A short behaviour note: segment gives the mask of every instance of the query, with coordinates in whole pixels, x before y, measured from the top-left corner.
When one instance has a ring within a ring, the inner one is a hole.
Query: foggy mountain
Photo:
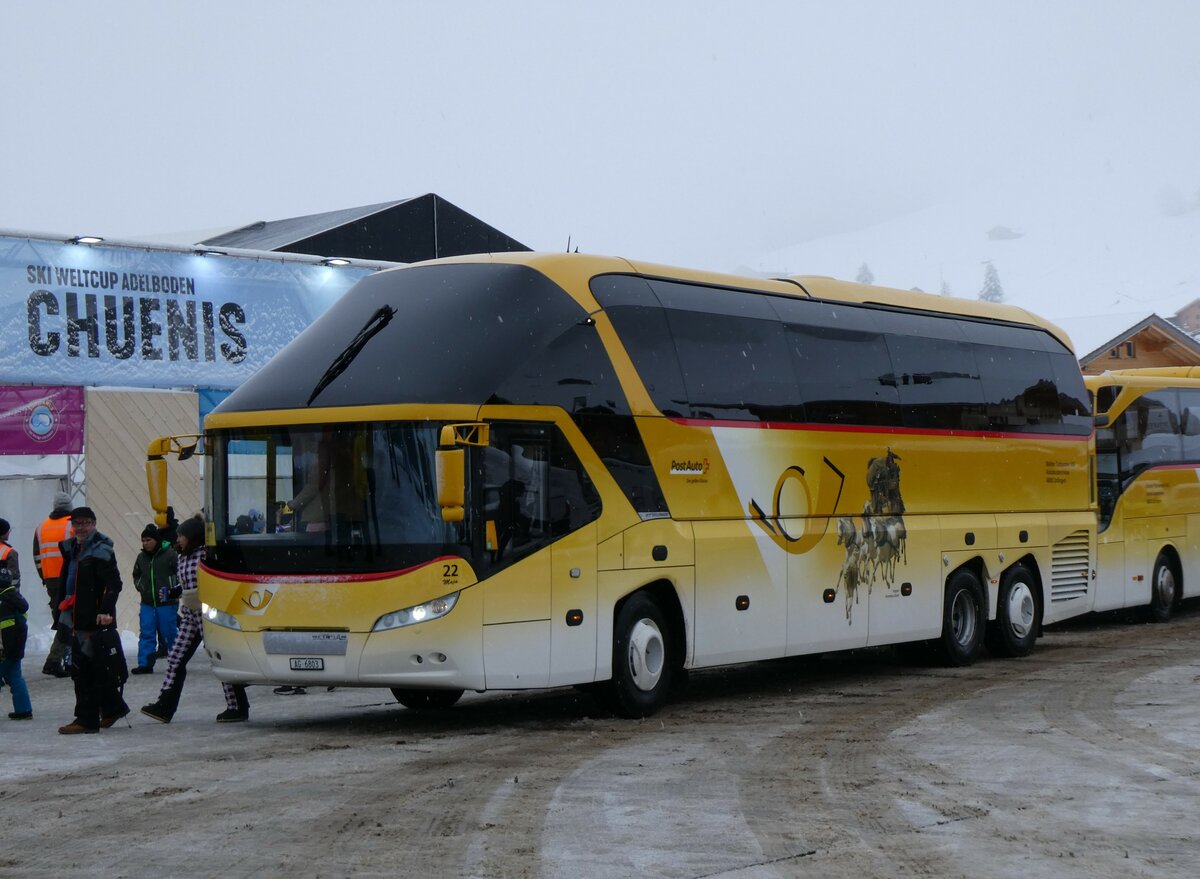
[[[761,275],[819,274],[855,281],[867,266],[875,284],[975,299],[983,289],[988,262],[994,267],[1006,301],[1054,320],[1088,315],[1157,313],[1167,318],[1200,295],[1200,170],[1192,180],[1164,180],[1148,174],[1120,178],[1104,165],[1097,174],[1078,172],[1048,180],[1025,178],[982,185],[935,204],[856,231],[814,239],[759,255],[739,270]]]

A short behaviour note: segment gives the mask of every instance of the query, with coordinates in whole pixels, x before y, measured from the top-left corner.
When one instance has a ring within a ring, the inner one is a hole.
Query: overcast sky
[[[990,180],[1054,176],[1099,160],[1122,174],[1170,183],[1191,194],[1200,188],[1200,3],[1189,0],[826,2],[435,3],[361,2],[50,3],[13,0],[0,12],[0,72],[5,90],[0,229],[131,238],[190,230],[204,231],[436,192],[535,249],[563,250],[568,237],[586,251],[728,270],[764,251],[887,220]]]

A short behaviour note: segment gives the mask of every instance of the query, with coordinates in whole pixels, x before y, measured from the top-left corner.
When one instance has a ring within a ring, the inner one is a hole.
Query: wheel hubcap
[[[955,597],[951,614],[951,625],[954,639],[960,645],[966,647],[972,643],[976,628],[976,607],[970,596],[966,590],[961,590]]]
[[[1159,570],[1156,585],[1159,604],[1164,607],[1168,607],[1173,604],[1175,597],[1175,581],[1174,574],[1170,567],[1164,565]]]
[[[1007,618],[1012,633],[1018,638],[1025,638],[1032,629],[1035,613],[1035,602],[1031,591],[1028,585],[1022,582],[1017,582],[1009,591],[1007,603]]]
[[[642,619],[635,624],[630,635],[628,657],[631,680],[638,689],[645,692],[653,690],[661,678],[665,662],[665,648],[662,635],[657,625],[651,619]]]

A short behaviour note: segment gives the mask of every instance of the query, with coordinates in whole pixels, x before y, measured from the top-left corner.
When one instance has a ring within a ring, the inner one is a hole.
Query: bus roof
[[[413,264],[490,262],[526,265],[542,273],[570,292],[590,312],[600,308],[589,293],[585,299],[579,295],[592,276],[615,273],[644,275],[781,295],[885,306],[1035,326],[1045,330],[1074,352],[1069,336],[1057,325],[1019,307],[837,280],[832,277],[800,275],[776,278],[741,276],[614,257],[575,253],[513,252],[462,256]],[[404,271],[403,267],[390,271]]]

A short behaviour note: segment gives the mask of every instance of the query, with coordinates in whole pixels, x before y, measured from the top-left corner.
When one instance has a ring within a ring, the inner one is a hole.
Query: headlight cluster
[[[457,592],[417,605],[388,613],[383,616],[374,624],[372,631],[384,631],[407,626],[439,618],[449,613],[456,604],[459,593]]]
[[[210,622],[218,626],[240,631],[241,627],[236,618],[230,614],[226,613],[206,604],[202,604],[201,607],[203,617]]]

